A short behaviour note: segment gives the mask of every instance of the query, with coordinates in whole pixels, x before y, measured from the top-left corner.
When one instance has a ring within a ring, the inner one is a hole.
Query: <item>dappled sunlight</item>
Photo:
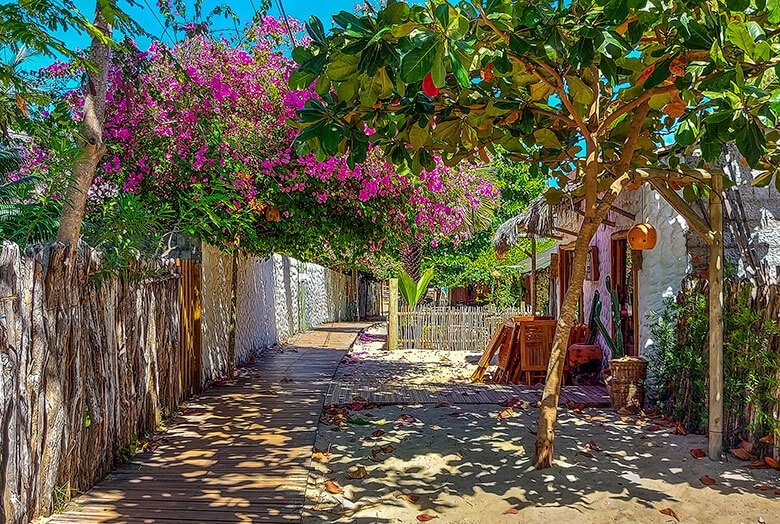
[[[497,522],[504,511],[516,512],[526,522],[548,522],[550,518],[604,522],[610,520],[664,522],[659,510],[671,506],[686,521],[715,521],[723,515],[702,505],[701,493],[706,489],[708,497],[726,495],[737,510],[768,516],[778,514],[776,496],[753,489],[757,481],[767,482],[772,473],[746,470],[737,463],[716,463],[691,457],[688,450],[705,444],[704,436],[680,436],[668,431],[647,431],[653,424],[636,416],[623,421],[619,415],[605,410],[563,410],[556,440],[556,463],[552,469],[537,471],[532,466],[537,409],[516,409],[510,416],[499,420],[500,407],[487,405],[447,406],[416,405],[369,407],[374,420],[389,421],[380,425],[320,426],[316,448],[330,450],[329,461],[312,465],[318,473],[310,479],[304,522],[410,522],[423,513],[437,516],[440,522]],[[366,467],[366,478],[350,479],[346,470],[358,464]],[[708,488],[698,478],[707,473],[719,483]],[[394,447],[389,453],[373,456],[370,451],[389,444]],[[345,492],[336,494],[326,489],[326,481],[332,481]],[[404,417],[415,417],[411,425],[404,423]],[[379,427],[385,432],[378,437],[372,436]]]

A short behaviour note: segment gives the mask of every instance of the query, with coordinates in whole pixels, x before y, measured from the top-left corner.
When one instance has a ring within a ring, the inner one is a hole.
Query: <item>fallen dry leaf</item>
[[[501,513],[504,514],[518,514],[519,512],[519,510],[515,508],[510,508]]]
[[[675,520],[680,521],[680,519],[678,515],[670,508],[665,508],[660,510],[660,513],[674,518]]]
[[[500,405],[503,407],[508,408],[523,407],[523,401],[516,397],[511,397],[501,402]]]
[[[514,416],[514,411],[512,408],[508,408],[503,410],[497,415],[497,420],[501,421],[501,420],[506,418],[510,418]]]
[[[586,450],[597,451],[602,451],[600,447],[593,441],[589,441],[585,446]]]
[[[419,495],[409,494],[400,493],[395,496],[400,499],[405,500],[411,503],[415,503],[420,500],[420,496]]]
[[[690,453],[694,458],[699,459],[705,458],[708,454],[702,449],[700,448],[690,449]]]
[[[329,480],[325,482],[325,490],[332,494],[343,494],[344,490],[337,484],[333,481]]]
[[[381,452],[385,453],[386,454],[392,453],[395,449],[393,445],[388,444],[379,448]]]
[[[773,442],[773,436],[771,433],[759,439],[759,441],[763,443],[772,444]]]
[[[754,484],[753,488],[760,491],[768,491],[773,489],[773,487],[769,485],[765,484]]]
[[[320,452],[314,452],[312,455],[312,460],[322,463],[326,463],[330,460],[329,459],[326,453]]]
[[[447,402],[440,402],[435,405],[436,408],[440,408],[451,407],[451,404]]]
[[[766,464],[767,463],[763,460],[758,459],[753,461],[747,466],[750,469],[769,469],[770,466]]]
[[[662,430],[662,427],[656,424],[654,424],[647,426],[645,429],[645,431],[652,432],[656,432]]]
[[[355,480],[364,478],[367,476],[367,472],[365,468],[361,465],[357,465],[349,468],[346,473],[348,478]]]
[[[416,420],[414,417],[407,414],[401,414],[396,420],[407,424],[411,424],[415,422]]]
[[[421,514],[416,517],[418,521],[422,522],[426,522],[437,518],[439,517],[427,514]]]
[[[673,432],[676,435],[680,435],[684,436],[688,434],[686,430],[683,428],[682,424],[678,422],[677,424],[676,422],[675,428]]]
[[[766,464],[772,468],[776,469],[780,469],[780,464],[776,460],[771,457],[766,456],[768,457],[764,457],[764,460]]]
[[[739,448],[743,449],[749,453],[752,453],[752,451],[754,444],[751,442],[745,440],[740,437],[740,443]]]
[[[741,460],[748,461],[752,461],[756,460],[756,456],[753,455],[744,449],[737,447],[739,448],[734,448],[730,450],[732,456]]]
[[[372,437],[377,437],[377,438],[382,436],[386,433],[382,430],[380,429],[376,429],[372,434],[371,433]]]
[[[704,475],[699,479],[703,484],[707,486],[711,486],[717,484],[716,480],[706,475]]]

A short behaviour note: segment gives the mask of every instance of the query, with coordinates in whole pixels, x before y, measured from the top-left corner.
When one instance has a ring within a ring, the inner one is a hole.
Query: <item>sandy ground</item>
[[[691,523],[780,523],[780,472],[773,470],[752,470],[735,458],[719,463],[693,457],[691,450],[707,448],[706,437],[694,435],[679,436],[652,420],[618,415],[610,410],[561,410],[554,468],[538,471],[532,468],[537,409],[525,405],[510,410],[499,405],[421,406],[357,406],[359,411],[343,411],[351,421],[341,427],[325,422],[320,425],[312,463],[315,471],[309,480],[306,511],[303,522],[408,523],[432,521],[436,523],[599,523],[612,522]],[[379,324],[363,335],[337,373],[337,380],[394,381],[399,384],[463,381],[472,373],[479,355],[432,351],[390,352],[383,350],[383,326]]]
[[[372,326],[362,334],[337,372],[336,380],[384,383],[393,385],[418,384],[461,383],[469,382],[469,378],[476,368],[479,359],[482,355],[482,351],[410,350],[401,350],[387,351],[386,346],[386,322]]]
[[[778,470],[747,470],[746,463],[734,459],[720,463],[692,457],[691,449],[707,449],[706,438],[697,435],[679,436],[646,420],[622,417],[608,410],[562,411],[556,444],[556,463],[553,469],[538,471],[531,468],[537,410],[516,408],[506,419],[497,416],[506,409],[499,406],[386,406],[352,414],[368,425],[347,424],[344,428],[321,426],[318,434],[313,465],[318,473],[310,478],[304,522],[412,523],[436,516],[436,522],[458,523],[643,522],[653,523],[676,522],[675,518],[660,512],[668,508],[683,522],[710,523],[780,523],[780,479]],[[365,468],[365,478],[350,479],[347,471],[358,465]],[[701,480],[705,475],[716,482],[710,486]]]

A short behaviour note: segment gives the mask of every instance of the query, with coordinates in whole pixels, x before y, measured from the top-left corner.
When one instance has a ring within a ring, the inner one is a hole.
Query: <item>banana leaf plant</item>
[[[416,281],[402,268],[399,275],[399,290],[410,311],[414,309],[426,293],[428,286],[434,275],[434,268],[427,268],[422,274],[418,282]]]

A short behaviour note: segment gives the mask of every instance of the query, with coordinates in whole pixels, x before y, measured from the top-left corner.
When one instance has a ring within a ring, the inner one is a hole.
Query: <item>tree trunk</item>
[[[94,70],[88,71],[84,94],[83,119],[80,126],[82,153],[74,164],[72,178],[67,189],[61,214],[57,240],[65,244],[79,243],[88,192],[94,179],[96,168],[105,151],[102,135],[104,127],[108,69],[110,64],[110,47],[99,38],[93,38],[89,53],[89,61]],[[101,11],[100,2],[98,2],[95,11],[95,25],[107,38],[111,38],[112,30]]]
[[[422,253],[422,246],[419,240],[414,240],[402,246],[401,251],[401,258],[403,267],[407,274],[416,282],[420,280]]]
[[[585,221],[580,230],[575,246],[572,264],[572,274],[569,287],[565,293],[555,333],[540,410],[540,416],[538,424],[534,466],[538,469],[546,468],[552,466],[554,433],[568,341],[570,330],[574,323],[578,301],[581,294],[585,277],[585,269],[590,242],[600,224],[600,220],[596,222]]]

